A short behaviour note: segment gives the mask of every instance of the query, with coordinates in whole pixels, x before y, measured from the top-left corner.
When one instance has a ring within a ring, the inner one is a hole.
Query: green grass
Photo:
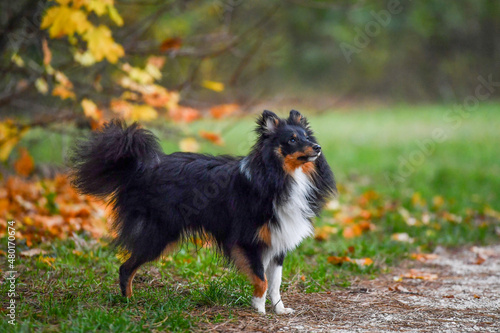
[[[345,239],[341,232],[350,225],[333,218],[339,211],[325,211],[322,218],[315,221],[318,226],[327,225],[337,228],[326,241],[308,239],[285,259],[283,289],[296,292],[316,292],[349,286],[355,276],[370,278],[387,271],[415,250],[432,251],[437,245],[452,246],[498,242],[496,231],[500,224],[497,214],[488,209],[500,210],[500,167],[499,104],[484,104],[454,129],[445,116],[453,108],[446,106],[401,106],[369,111],[331,112],[310,116],[310,121],[338,180],[340,191],[340,204],[344,213],[354,206],[373,213],[370,222],[377,228],[354,238]],[[229,319],[237,320],[239,311],[250,306],[251,289],[245,278],[232,270],[228,270],[210,250],[185,246],[165,260],[146,266],[140,270],[134,284],[135,296],[129,301],[118,295],[117,273],[119,261],[105,242],[79,249],[71,239],[42,245],[55,260],[51,266],[36,257],[18,259],[17,268],[21,275],[17,285],[20,296],[17,303],[18,325],[15,330],[3,320],[0,324],[0,331],[132,331],[155,330],[162,331],[190,331],[202,320],[215,323]],[[201,129],[221,132],[226,143],[222,148],[203,143],[203,152],[245,155],[254,141],[252,117],[237,120],[207,121],[197,123],[185,130],[193,136]],[[24,139],[37,162],[61,161],[60,152],[65,145],[59,134],[34,132]],[[421,162],[401,181],[389,182],[386,177],[397,177],[401,157],[406,160],[420,151],[419,143],[431,139],[434,129],[441,129],[448,135],[445,141],[433,145],[433,152],[424,156]],[[375,264],[364,267],[348,263],[338,266],[328,262],[328,256],[344,256],[355,258],[371,258]],[[390,239],[394,233],[407,233],[415,243],[400,242]],[[359,198],[368,191],[374,191],[378,196],[359,206]],[[405,208],[417,221],[415,225],[408,225],[399,208]],[[178,149],[175,142],[165,140],[161,142],[167,153]],[[199,315],[210,308],[221,308],[218,313],[206,317]],[[443,206],[433,206],[432,201],[438,195],[444,199]],[[0,292],[5,295],[8,287],[2,283]],[[18,251],[26,247],[20,242]],[[431,217],[427,224],[424,220],[425,216]]]

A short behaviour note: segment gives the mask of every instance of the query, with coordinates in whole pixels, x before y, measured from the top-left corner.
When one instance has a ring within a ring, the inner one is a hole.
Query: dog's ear
[[[259,125],[258,129],[262,133],[271,133],[278,127],[280,120],[280,118],[273,112],[268,110],[264,110],[260,118],[258,119],[257,124]]]
[[[288,120],[289,125],[290,124],[294,124],[301,125],[305,127],[308,127],[308,123],[306,118],[303,116],[302,116],[300,112],[296,110],[291,110],[290,113]]]

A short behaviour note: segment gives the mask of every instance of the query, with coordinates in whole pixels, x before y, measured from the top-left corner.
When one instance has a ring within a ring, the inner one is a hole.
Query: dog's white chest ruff
[[[311,197],[314,186],[309,177],[303,171],[300,167],[296,169],[292,175],[294,182],[291,189],[289,198],[284,202],[280,204],[274,204],[274,212],[278,225],[271,224],[270,228],[271,234],[271,251],[274,256],[292,250],[300,244],[303,239],[313,234],[314,229],[309,219],[315,215],[309,204],[309,198]]]

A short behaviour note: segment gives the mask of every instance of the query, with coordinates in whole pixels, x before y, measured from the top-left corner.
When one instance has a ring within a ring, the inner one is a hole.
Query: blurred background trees
[[[19,0],[0,3],[0,139],[0,157],[5,160],[20,135],[28,128],[68,121],[95,128],[106,118],[117,116],[145,121],[161,118],[176,122],[190,122],[207,115],[219,118],[275,96],[293,97],[296,103],[315,103],[330,108],[343,101],[375,100],[385,102],[453,102],[472,93],[479,76],[493,75],[494,81],[500,79],[500,4],[497,0],[421,1],[370,1],[313,1],[295,0],[281,1],[205,0],[201,1],[157,0]]]

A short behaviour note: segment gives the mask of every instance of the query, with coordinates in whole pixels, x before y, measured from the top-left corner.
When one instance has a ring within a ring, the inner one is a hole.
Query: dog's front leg
[[[271,259],[266,271],[266,275],[268,279],[269,296],[274,310],[277,314],[287,314],[295,312],[292,308],[285,308],[282,300],[280,294],[280,288],[282,277],[282,266],[284,258],[284,255],[282,255]]]

